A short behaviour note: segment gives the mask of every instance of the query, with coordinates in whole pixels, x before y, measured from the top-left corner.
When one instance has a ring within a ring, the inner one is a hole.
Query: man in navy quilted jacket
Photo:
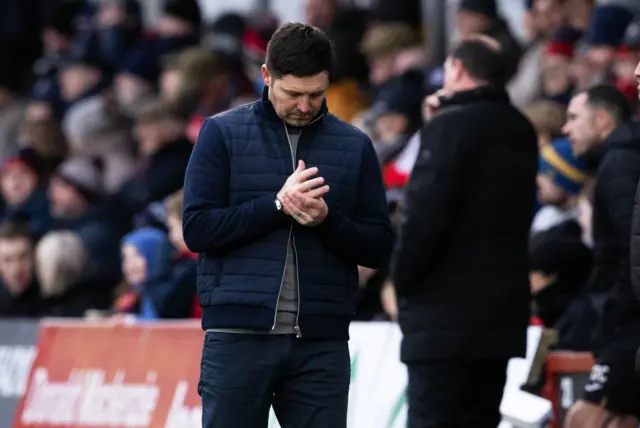
[[[183,210],[183,236],[188,247],[199,254],[197,293],[203,310],[202,326],[206,330],[198,390],[202,398],[204,428],[266,428],[271,405],[282,427],[345,428],[350,377],[348,329],[354,310],[354,299],[358,284],[357,265],[376,268],[387,261],[392,248],[392,234],[380,169],[371,141],[365,134],[329,113],[324,100],[334,56],[328,36],[316,27],[291,22],[277,29],[268,46],[266,65],[261,66],[265,87],[261,100],[206,119],[202,127],[186,173]]]

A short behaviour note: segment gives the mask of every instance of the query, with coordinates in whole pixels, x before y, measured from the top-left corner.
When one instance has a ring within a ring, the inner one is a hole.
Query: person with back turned
[[[393,279],[398,297],[399,321],[403,334],[401,358],[408,368],[408,428],[496,428],[501,421],[500,408],[509,358],[525,356],[530,297],[528,279],[529,268],[528,247],[529,230],[534,210],[535,185],[538,163],[537,137],[532,126],[512,105],[504,87],[505,59],[498,42],[486,36],[473,35],[464,39],[452,51],[446,60],[443,92],[427,98],[426,107],[432,116],[422,129],[422,144],[406,193],[406,218],[401,230],[393,271]]]
[[[206,330],[198,391],[202,397],[203,428],[266,428],[271,405],[282,427],[346,428],[347,408],[350,379],[349,332],[358,284],[358,266],[376,268],[388,260],[392,245],[392,234],[380,168],[370,139],[360,131],[329,113],[324,100],[334,53],[328,35],[315,27],[291,22],[277,29],[267,47],[267,63],[261,67],[265,88],[261,100],[206,119],[199,135],[186,173],[183,208],[183,236],[189,250],[199,253],[197,294],[203,310],[202,326]]]

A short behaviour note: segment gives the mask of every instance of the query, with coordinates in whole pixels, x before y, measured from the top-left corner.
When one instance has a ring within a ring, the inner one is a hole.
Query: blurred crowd
[[[197,256],[187,250],[181,234],[181,189],[192,148],[204,118],[256,99],[264,89],[260,72],[269,38],[281,22],[269,13],[243,16],[230,12],[206,23],[196,0],[165,0],[159,17],[149,26],[144,26],[139,2],[131,0],[50,0],[14,0],[0,4],[0,281],[0,315],[10,317],[80,317],[90,314],[134,314],[145,319],[200,317],[200,309],[195,296]],[[562,348],[586,350],[593,306],[580,303],[594,262],[591,209],[597,202],[594,190],[594,166],[576,146],[589,144],[606,130],[630,119],[639,108],[634,70],[640,59],[640,1],[528,0],[522,22],[507,23],[494,0],[461,0],[456,10],[451,39],[480,32],[498,39],[510,65],[504,79],[512,100],[534,124],[539,139],[540,159],[536,213],[531,227],[531,285],[534,322],[560,330]],[[305,0],[306,21],[326,31],[335,43],[336,65],[326,97],[330,112],[368,132],[378,153],[393,219],[397,224],[402,216],[403,194],[419,149],[425,97],[441,89],[444,68],[426,47],[419,0],[377,1],[369,10],[348,9],[335,0]],[[360,269],[361,286],[356,315],[357,320],[396,319],[397,309],[388,270]],[[578,105],[571,107],[573,94],[595,86],[593,98],[609,108],[611,118],[584,123]],[[509,25],[526,27],[526,41],[516,38]]]

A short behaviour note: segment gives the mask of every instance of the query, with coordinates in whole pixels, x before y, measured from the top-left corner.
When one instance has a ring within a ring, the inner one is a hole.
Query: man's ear
[[[465,72],[465,70],[463,64],[461,60],[456,58],[452,58],[451,63],[451,70],[453,73],[454,81],[456,81],[460,80],[463,76]]]
[[[605,130],[611,130],[614,120],[610,113],[603,109],[599,108],[595,110],[595,122],[596,128],[599,133],[603,134]]]
[[[270,86],[272,78],[270,73],[265,63],[261,66],[261,70],[263,81],[265,86]]]

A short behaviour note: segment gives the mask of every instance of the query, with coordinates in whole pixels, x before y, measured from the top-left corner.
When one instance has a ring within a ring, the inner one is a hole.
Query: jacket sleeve
[[[620,150],[612,151],[607,156],[600,167],[596,179],[594,213],[594,233],[599,233],[599,237],[594,243],[594,268],[587,282],[587,289],[593,293],[600,293],[608,291],[617,284],[628,284],[630,280],[630,247],[634,200],[637,182],[630,179],[630,175],[637,176],[637,171],[632,171],[638,158],[628,152]]]
[[[623,166],[631,161],[638,162],[638,157],[630,157],[624,152],[620,154],[612,153],[616,158],[612,159],[611,168],[607,168],[598,178],[601,182],[603,193],[606,199],[607,213],[611,223],[613,238],[611,242],[616,248],[624,256],[619,258],[617,280],[629,284],[630,267],[629,262],[630,239],[632,231],[632,223],[637,181],[630,179],[630,174],[637,178],[637,172],[628,171],[629,167]]]
[[[237,206],[229,206],[228,199],[231,169],[230,158],[223,136],[214,118],[208,118],[203,125],[198,137],[186,171],[183,195],[183,235],[186,244],[191,251],[198,253],[219,250],[229,245],[238,245],[275,228],[286,219],[284,214],[276,209],[275,202],[276,192],[247,201]]]
[[[632,225],[631,240],[630,245],[631,283],[637,298],[640,299],[640,183],[639,181],[636,191],[635,202],[633,210]]]
[[[458,202],[464,181],[464,163],[465,151],[462,139],[456,138],[454,126],[444,118],[437,118],[423,128],[421,146],[406,193],[406,214],[405,221],[401,229],[393,265],[392,276],[398,295],[403,295],[420,285],[435,262],[454,223],[457,214]]]
[[[338,210],[330,207],[326,219],[315,228],[318,237],[331,252],[346,263],[359,265],[371,268],[378,268],[388,261],[392,249],[393,235],[382,177],[377,157],[373,148],[371,141],[367,138],[363,152],[359,179],[357,204],[355,218],[350,218]]]

